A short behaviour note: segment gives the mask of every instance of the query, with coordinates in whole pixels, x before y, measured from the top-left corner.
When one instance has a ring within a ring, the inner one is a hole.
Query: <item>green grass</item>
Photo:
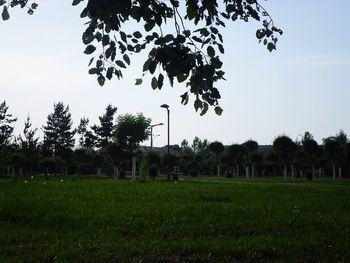
[[[0,262],[234,262],[350,262],[350,182],[345,180],[340,182],[307,182],[283,184],[257,179],[248,183],[235,183],[183,181],[178,183],[156,182],[139,183],[120,180],[116,182],[106,179],[66,179],[62,182],[54,179],[33,179],[13,181],[2,179],[0,183]]]

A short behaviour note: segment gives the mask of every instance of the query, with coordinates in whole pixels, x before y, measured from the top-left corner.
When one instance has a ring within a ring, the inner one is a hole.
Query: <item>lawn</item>
[[[278,181],[257,179],[249,182],[232,180],[225,182],[195,181],[181,181],[177,183],[170,183],[158,181],[142,183],[123,180],[115,181],[107,179],[53,179],[31,178],[13,181],[0,179],[0,262],[268,262],[350,262],[350,182],[345,180],[338,182],[325,181],[317,182],[282,183]]]

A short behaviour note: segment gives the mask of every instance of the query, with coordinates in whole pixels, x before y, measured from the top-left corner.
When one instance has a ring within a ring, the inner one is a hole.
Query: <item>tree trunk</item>
[[[118,180],[119,176],[119,171],[118,166],[114,165],[113,166],[113,178],[114,180]]]
[[[10,176],[10,167],[11,166],[7,165],[7,176]]]
[[[294,177],[294,166],[292,163],[291,168],[291,178],[293,181]]]
[[[22,176],[23,176],[23,168],[19,168],[19,175]]]
[[[342,167],[339,167],[338,170],[338,178],[341,179],[342,177]]]
[[[315,180],[315,166],[316,165],[312,164],[312,180]]]
[[[249,178],[249,166],[247,165],[245,166],[246,178]]]
[[[136,180],[136,159],[134,156],[132,159],[132,181]]]
[[[302,168],[301,170],[300,168],[300,178],[303,178],[304,177],[303,172]]]
[[[217,164],[217,177],[220,177],[220,166],[221,165]]]
[[[285,183],[287,180],[287,165],[285,162],[284,167],[284,169],[283,174]]]
[[[255,165],[252,165],[252,177],[256,176],[255,175]]]
[[[332,166],[332,173],[333,171],[332,179],[335,180],[336,178],[336,168],[334,164]]]
[[[273,167],[274,177],[276,177],[276,166]]]
[[[97,168],[97,176],[100,177],[101,175],[101,168]]]

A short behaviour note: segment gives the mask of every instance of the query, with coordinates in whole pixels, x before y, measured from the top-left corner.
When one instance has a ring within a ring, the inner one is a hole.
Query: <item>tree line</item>
[[[46,124],[41,127],[44,136],[41,140],[37,134],[38,129],[32,127],[31,118],[27,117],[22,134],[15,137],[13,125],[17,120],[9,111],[7,104],[4,100],[0,105],[0,175],[9,175],[14,177],[23,175],[42,174],[46,176],[58,174],[78,174],[79,176],[95,174],[98,176],[107,175],[116,179],[128,175],[134,180],[138,172],[144,180],[146,176],[154,177],[166,172],[168,164],[176,177],[180,174],[193,176],[206,175],[216,176],[237,177],[283,176],[285,180],[289,178],[306,177],[311,180],[320,177],[330,177],[334,179],[343,177],[350,176],[350,143],[346,134],[342,131],[335,135],[323,139],[320,146],[310,133],[306,132],[300,141],[294,141],[286,135],[277,136],[271,145],[260,146],[255,140],[250,139],[241,144],[224,145],[218,141],[210,142],[206,139],[195,137],[191,143],[186,140],[182,141],[180,145],[170,145],[171,153],[168,157],[166,152],[156,148],[152,150],[147,147],[140,147],[140,143],[149,138],[151,120],[140,113],[135,115],[129,114],[120,115],[115,118],[117,107],[108,104],[105,111],[99,118],[98,124],[90,125],[89,119],[85,117],[81,118],[78,126],[74,128],[68,106],[61,102],[55,103],[53,112],[48,115]]]

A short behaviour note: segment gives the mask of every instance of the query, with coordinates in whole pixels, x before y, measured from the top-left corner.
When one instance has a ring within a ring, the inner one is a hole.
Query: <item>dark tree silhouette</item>
[[[231,159],[231,161],[233,164],[233,169],[234,175],[238,177],[239,175],[239,168],[240,166],[243,162],[245,153],[245,149],[242,145],[238,144],[232,144],[234,145],[230,145],[227,149],[227,153],[228,152]]]
[[[10,155],[11,151],[10,146],[11,139],[13,136],[13,129],[12,123],[16,122],[18,118],[13,118],[12,114],[8,114],[8,108],[9,108],[4,100],[0,105],[0,165],[2,165],[3,165],[7,164],[10,160]],[[2,172],[1,166],[0,166],[0,175]]]
[[[19,135],[18,139],[20,150],[25,157],[27,163],[28,163],[29,167],[28,167],[31,174],[34,172],[34,168],[37,164],[39,160],[39,137],[36,136],[37,128],[33,129],[32,127],[32,123],[30,117],[28,116],[25,122],[25,126],[23,132],[24,137],[20,136]]]
[[[318,160],[318,154],[319,150],[318,147],[318,143],[314,140],[312,135],[308,132],[305,132],[305,133],[301,141],[304,152],[308,155],[308,159],[309,159],[311,163],[312,174],[312,178],[314,181],[315,177],[315,164]]]
[[[258,144],[256,141],[252,140],[248,140],[242,144],[246,150],[247,154],[247,159],[246,161],[248,165],[246,167],[246,176],[249,177],[249,169],[251,166],[252,173],[252,177],[254,177],[254,172],[255,174],[254,167],[253,165],[252,167],[252,162],[251,158],[252,154],[256,152],[258,148]]]
[[[224,150],[225,149],[224,145],[220,142],[218,141],[214,141],[216,142],[213,142],[208,145],[209,151],[216,155],[217,176],[220,176],[220,164],[219,160],[220,156]]]
[[[99,125],[95,125],[91,127],[94,132],[97,139],[97,147],[102,148],[106,147],[108,144],[112,142],[113,137],[114,123],[114,116],[117,110],[117,107],[113,107],[110,103],[106,108],[106,111],[104,115],[99,117],[100,124]]]
[[[287,165],[293,160],[294,153],[295,153],[297,149],[297,145],[287,136],[285,135],[281,135],[276,138],[273,143],[273,147],[279,158],[282,162],[284,167],[283,172],[284,179],[286,182],[287,178],[287,175],[288,169]],[[292,177],[294,176],[293,165],[291,164],[292,173]]]
[[[332,178],[335,179],[336,179],[336,167],[339,162],[339,161],[341,154],[341,146],[338,140],[334,137],[330,137],[323,139],[323,141],[325,149],[325,155],[327,159],[331,164],[332,168]]]
[[[67,160],[75,142],[74,138],[75,132],[72,128],[71,114],[69,111],[69,106],[64,106],[63,102],[59,102],[56,104],[54,104],[54,112],[48,115],[47,120],[46,126],[43,126],[44,135],[43,148],[48,151],[55,156],[60,156],[63,160]]]

